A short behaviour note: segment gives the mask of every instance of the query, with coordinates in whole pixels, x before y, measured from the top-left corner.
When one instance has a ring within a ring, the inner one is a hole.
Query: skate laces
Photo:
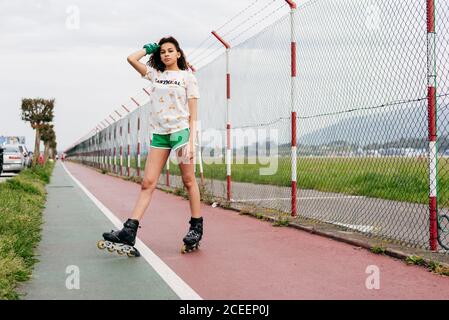
[[[187,235],[187,236],[191,237],[192,236],[199,236],[200,234],[201,233],[197,231],[199,230],[194,229],[190,229]]]
[[[195,235],[200,236],[202,232],[202,228],[201,224],[195,224],[193,225],[192,225],[188,233],[190,235]]]

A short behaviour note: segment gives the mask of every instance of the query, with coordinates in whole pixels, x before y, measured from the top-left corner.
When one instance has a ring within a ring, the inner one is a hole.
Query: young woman
[[[182,180],[188,192],[189,196],[191,215],[189,231],[184,238],[182,253],[198,248],[203,232],[203,219],[200,213],[200,192],[194,175],[195,141],[195,135],[197,115],[197,100],[200,96],[196,78],[188,69],[188,64],[177,40],[172,37],[161,38],[158,44],[154,43],[145,45],[142,50],[137,51],[126,58],[132,67],[144,78],[152,83],[150,99],[150,131],[153,133],[150,152],[147,159],[140,193],[131,216],[124,224],[123,229],[102,234],[106,242],[104,246],[111,251],[118,250],[118,254],[139,255],[137,250],[133,248],[139,224],[150,202],[162,169],[166,162],[172,149],[176,153],[182,175]],[[152,55],[146,64],[139,61],[146,55]]]

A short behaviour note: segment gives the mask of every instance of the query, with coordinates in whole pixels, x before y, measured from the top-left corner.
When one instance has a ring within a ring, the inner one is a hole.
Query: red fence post
[[[120,132],[119,130],[120,136],[120,146],[119,150],[120,154],[120,174],[122,177],[123,173],[123,149],[122,142],[123,144],[122,139],[122,127],[120,124]]]
[[[128,116],[128,128],[127,133],[128,131],[127,140],[127,175],[129,178],[130,174],[130,159],[131,161],[130,152],[130,120]]]
[[[438,185],[437,180],[438,174],[437,121],[436,82],[436,69],[435,40],[436,36],[435,31],[435,0],[427,0],[427,4],[426,8],[427,12],[427,58],[428,94],[428,117],[429,151],[429,217],[430,221],[429,232],[429,243],[431,251],[436,251],[438,247],[437,241],[438,237],[437,212],[437,193]]]
[[[138,157],[137,162],[137,175],[140,176],[140,117],[138,117],[137,134],[137,151]],[[128,176],[130,176],[130,126],[130,120],[128,119],[128,169]],[[140,107],[140,105],[132,96],[131,99],[137,106],[138,107]],[[122,106],[128,113],[130,112],[126,107],[122,105]]]
[[[141,154],[140,147],[141,149],[140,142],[140,115],[137,120],[137,176],[140,177],[141,163]]]
[[[228,43],[221,38],[215,31],[212,31],[212,34],[225,46],[226,50],[226,95],[227,99],[226,103],[227,107],[226,112],[226,129],[227,133],[226,146],[226,155],[227,189],[227,200],[230,201],[231,199],[231,165],[232,161],[231,140],[231,133],[230,112],[231,86],[231,80],[229,64],[229,54],[231,47]]]
[[[170,158],[168,158],[166,164],[166,186],[170,186],[170,168],[169,164],[170,162]]]
[[[297,130],[296,119],[297,116],[295,108],[296,100],[295,93],[296,71],[296,30],[295,21],[296,3],[290,0],[286,0],[291,10],[290,14],[291,18],[290,20],[291,24],[291,101],[290,99],[291,107],[291,216],[295,217],[297,214],[297,141],[296,134]]]

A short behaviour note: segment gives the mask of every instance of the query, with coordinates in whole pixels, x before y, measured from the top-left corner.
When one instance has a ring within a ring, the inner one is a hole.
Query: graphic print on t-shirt
[[[184,129],[189,127],[189,117],[188,98],[200,98],[197,80],[195,76],[189,71],[184,70],[176,71],[167,70],[162,72],[150,67],[147,63],[147,72],[144,78],[152,82],[153,86],[151,90],[150,101],[150,125],[152,133],[167,134]]]

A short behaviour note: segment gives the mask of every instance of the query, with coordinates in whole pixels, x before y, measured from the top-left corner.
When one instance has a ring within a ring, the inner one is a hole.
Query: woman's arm
[[[189,99],[188,100],[188,104],[190,116],[189,117],[189,123],[190,131],[192,132],[196,129],[197,113],[197,103],[198,99],[196,98],[191,98]]]
[[[197,107],[198,99],[196,98],[192,98],[188,99],[188,104],[190,116],[189,118],[190,136],[189,141],[192,147],[194,146],[196,137],[197,114]]]
[[[147,66],[139,61],[141,59],[147,54],[145,49],[141,49],[133,53],[127,57],[127,61],[131,64],[133,68],[143,76],[145,76],[147,72]]]

